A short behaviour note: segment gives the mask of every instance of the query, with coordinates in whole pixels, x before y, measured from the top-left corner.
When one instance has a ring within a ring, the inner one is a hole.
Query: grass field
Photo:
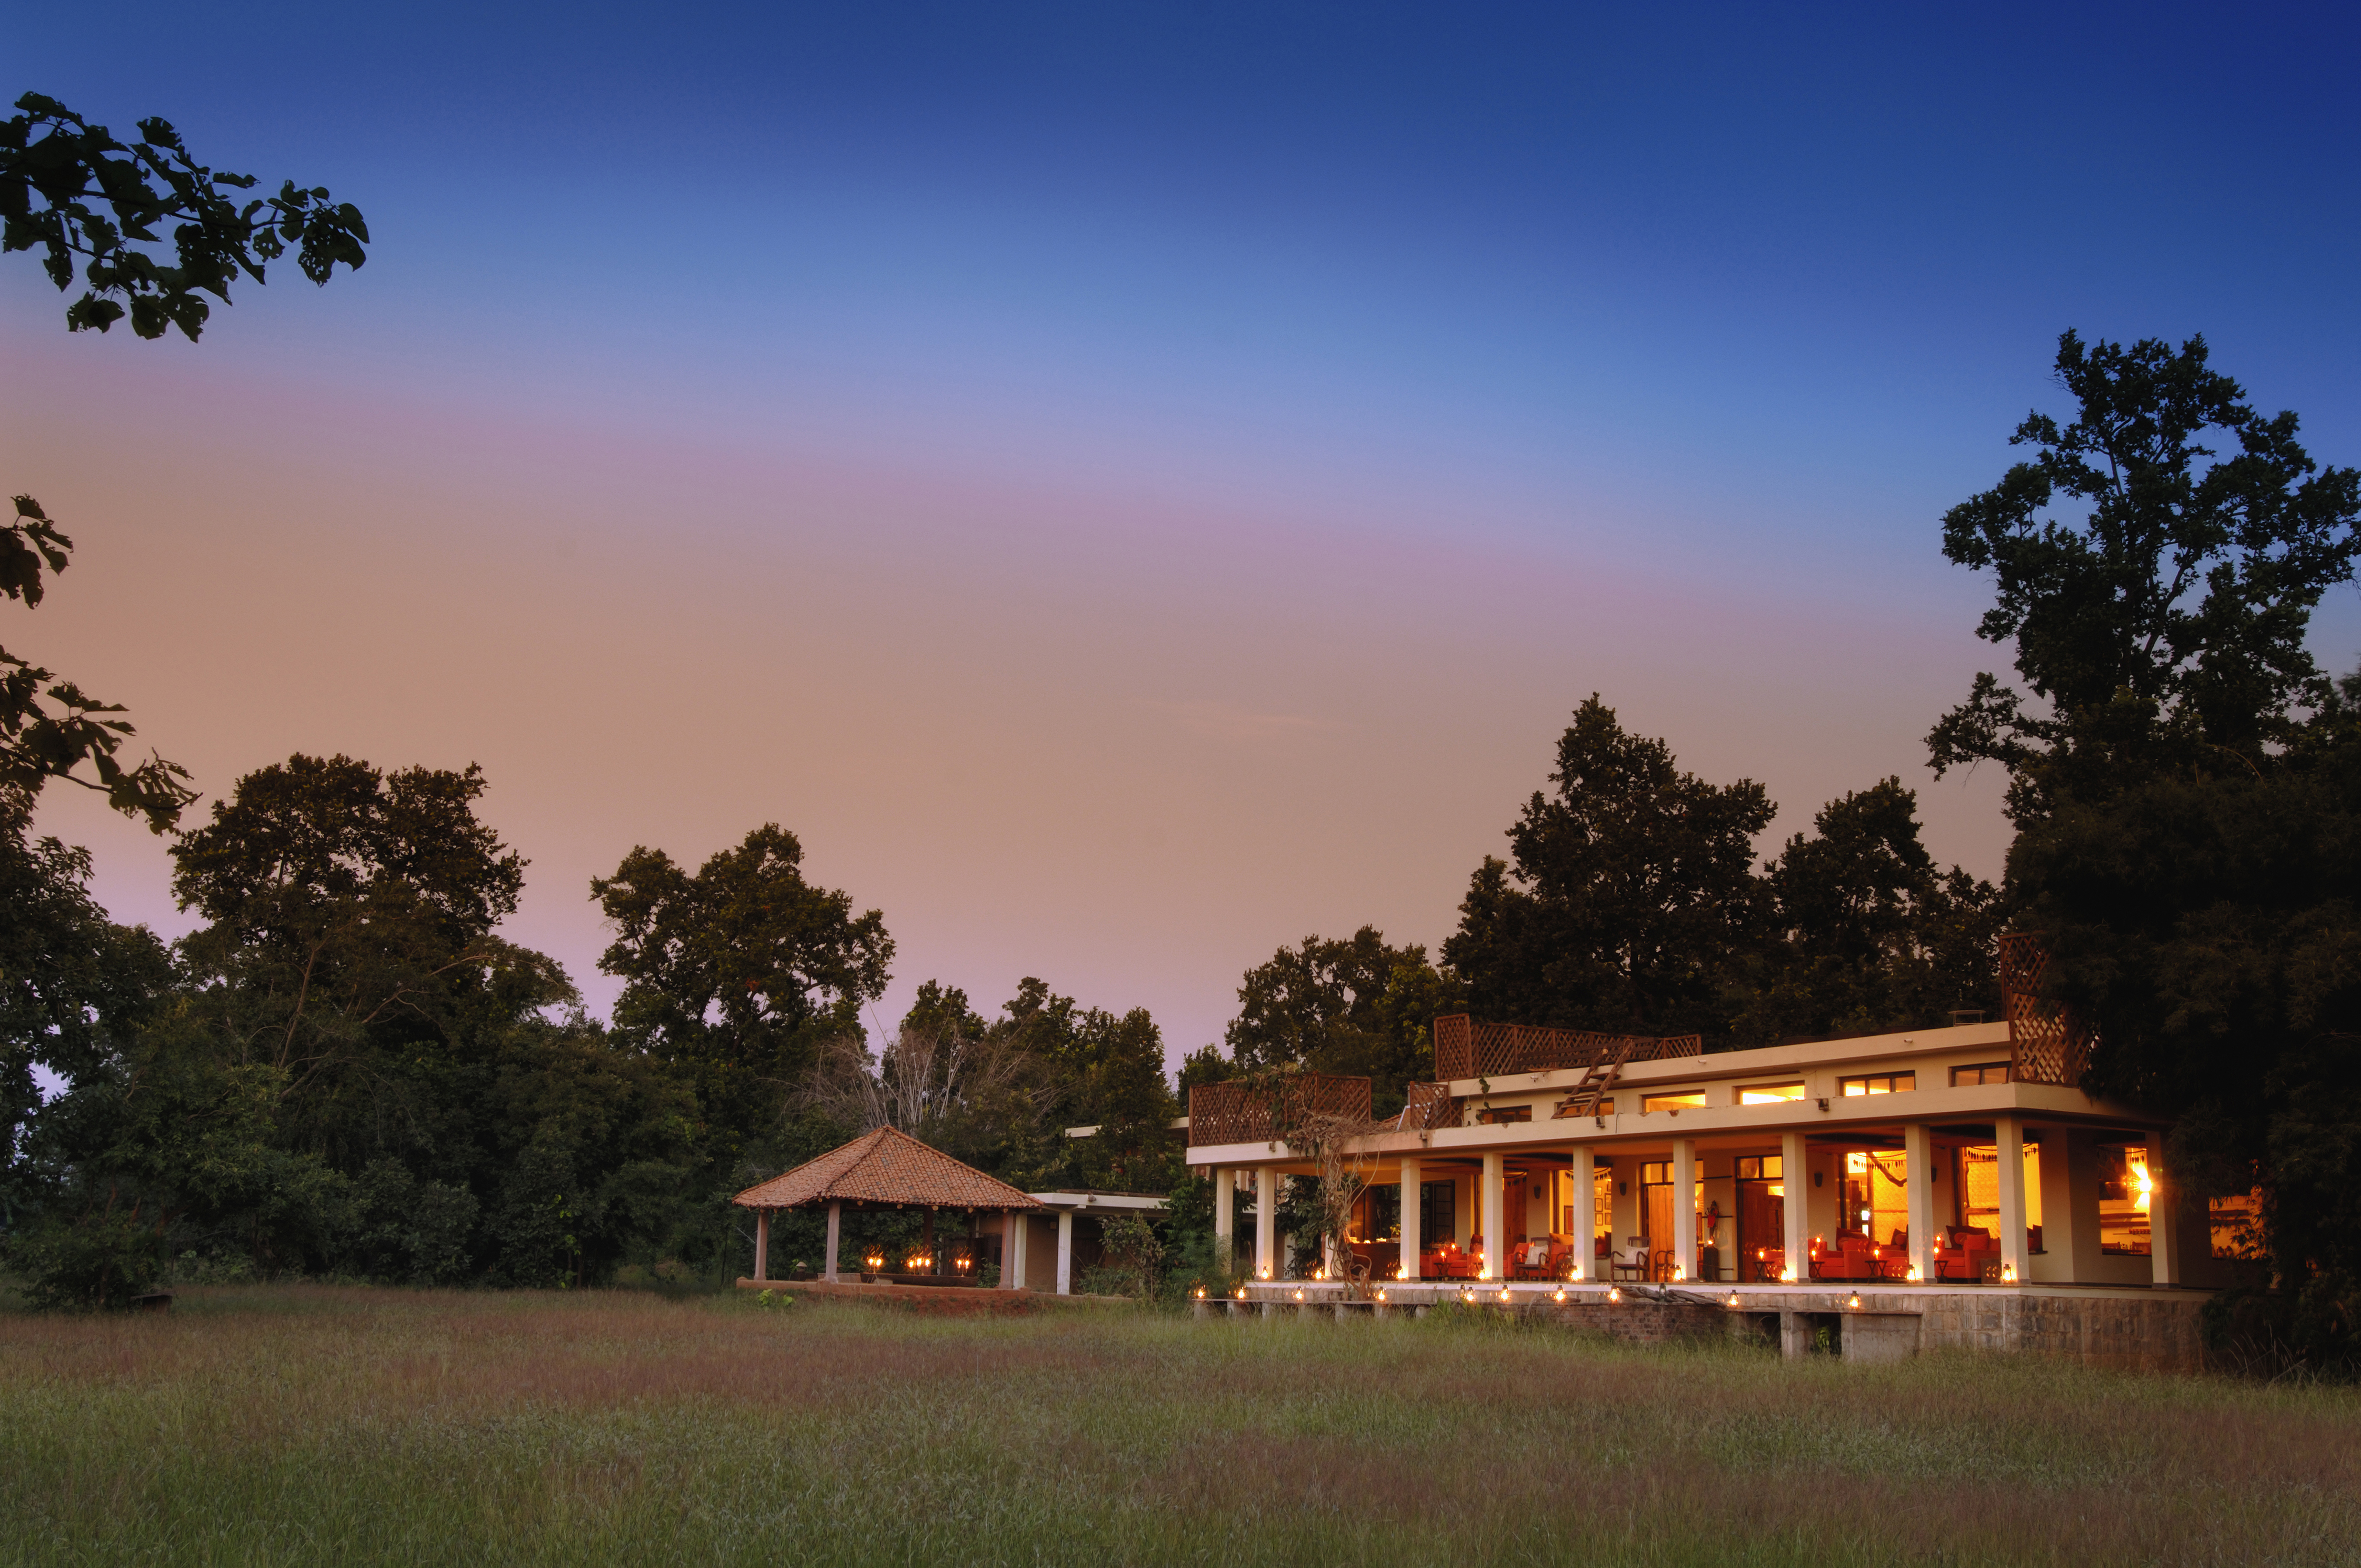
[[[2361,1399],[2352,1391],[2090,1373],[2027,1361],[1933,1358],[1886,1368],[1795,1364],[1738,1349],[1647,1352],[1474,1323],[1197,1323],[1121,1310],[1008,1320],[945,1320],[859,1307],[763,1309],[747,1298],[448,1293],[295,1287],[192,1291],[167,1314],[70,1320],[0,1312],[0,1559],[12,1563],[2361,1563]]]

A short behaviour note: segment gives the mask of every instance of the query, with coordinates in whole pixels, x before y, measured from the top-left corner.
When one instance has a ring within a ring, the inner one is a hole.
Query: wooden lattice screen
[[[1411,1082],[1406,1086],[1408,1093],[1407,1103],[1400,1120],[1400,1131],[1426,1131],[1443,1127],[1455,1127],[1463,1124],[1463,1110],[1459,1102],[1451,1096],[1447,1083]]]
[[[2078,1087],[2090,1056],[2091,1036],[2070,1009],[2043,1000],[2038,992],[2049,957],[2044,938],[2035,933],[2013,933],[2000,937],[2000,974],[2010,1036],[2013,1078],[2015,1081]]]
[[[1433,1030],[1436,1077],[1444,1081],[1570,1069],[1586,1069],[1615,1058],[1629,1039],[1632,1047],[1627,1062],[1702,1055],[1701,1037],[1696,1035],[1660,1038],[1481,1022],[1461,1014],[1435,1018]]]
[[[1371,1089],[1368,1078],[1303,1072],[1191,1087],[1189,1103],[1189,1142],[1191,1146],[1284,1140],[1285,1129],[1298,1125],[1308,1115],[1332,1115],[1368,1121],[1371,1110]]]

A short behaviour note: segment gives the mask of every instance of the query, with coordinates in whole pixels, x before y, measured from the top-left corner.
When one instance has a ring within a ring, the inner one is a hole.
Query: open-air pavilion
[[[1005,1234],[1003,1281],[1021,1281],[1025,1221],[1046,1206],[1027,1194],[891,1127],[882,1127],[738,1194],[732,1201],[755,1212],[757,1224],[753,1278],[767,1281],[770,1216],[779,1211],[826,1208],[827,1217],[824,1281],[838,1283],[841,1217],[845,1208],[917,1210],[925,1213],[923,1238],[917,1253],[898,1260],[867,1259],[862,1275],[903,1284],[973,1285],[977,1275],[974,1251],[937,1247],[936,1217],[939,1211],[999,1214]],[[902,1268],[887,1269],[887,1262],[900,1262]]]

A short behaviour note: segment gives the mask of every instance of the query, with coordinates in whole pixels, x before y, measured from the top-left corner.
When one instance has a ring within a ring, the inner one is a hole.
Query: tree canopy
[[[2274,1270],[2294,1306],[2281,1328],[2311,1355],[2355,1354],[2361,1253],[2354,1196],[2361,1184],[2361,678],[2333,686],[2306,643],[2312,611],[2328,587],[2352,581],[2361,538],[2361,474],[2316,465],[2298,442],[2295,414],[2259,415],[2238,383],[2210,368],[2205,342],[2084,345],[2070,332],[2059,339],[2057,377],[2077,406],[2069,422],[2035,412],[2012,438],[2040,452],[1945,517],[1944,550],[1956,563],[1993,572],[1996,600],[1979,630],[2007,645],[2037,706],[1988,674],[1928,739],[1937,767],[1990,759],[2009,769],[2015,836],[2005,894],[2016,927],[2043,935],[2053,952],[2047,982],[2095,1034],[2085,1086],[2174,1116],[2173,1167],[2192,1198],[2260,1190]]]
[[[1460,927],[1442,949],[1478,1014],[1511,1021],[1649,1035],[1721,1032],[1737,961],[1757,940],[1765,918],[1763,891],[1754,872],[1753,840],[1776,812],[1761,784],[1746,780],[1717,786],[1682,771],[1664,741],[1629,734],[1595,694],[1583,703],[1558,743],[1552,793],[1534,792],[1509,833],[1511,860],[1484,859],[1462,904]]]

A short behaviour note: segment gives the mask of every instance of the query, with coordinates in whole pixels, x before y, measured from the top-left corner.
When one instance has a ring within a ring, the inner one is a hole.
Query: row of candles
[[[910,1254],[904,1258],[902,1271],[906,1273],[932,1273],[936,1266],[934,1255],[921,1251]],[[883,1272],[887,1259],[884,1254],[873,1252],[863,1258],[863,1268],[870,1273]],[[972,1259],[964,1254],[955,1254],[950,1260],[953,1271],[959,1273],[970,1272],[973,1266]]]

